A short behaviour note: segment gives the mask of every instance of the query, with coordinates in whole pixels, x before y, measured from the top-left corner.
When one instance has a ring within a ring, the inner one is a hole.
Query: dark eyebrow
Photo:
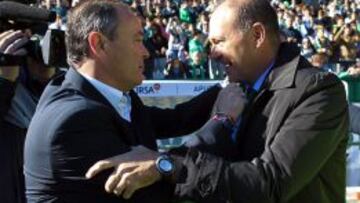
[[[225,40],[225,37],[221,37],[219,38],[209,38],[210,42],[213,43],[217,43]]]

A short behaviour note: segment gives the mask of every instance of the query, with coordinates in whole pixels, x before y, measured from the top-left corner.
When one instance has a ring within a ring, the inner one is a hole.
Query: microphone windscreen
[[[1,3],[0,1],[0,19],[12,20],[17,21],[28,21],[35,22],[33,21],[44,22],[51,22],[55,21],[56,17],[56,13],[55,12],[51,12],[45,9],[33,7],[23,4],[15,2],[6,1],[2,1]]]

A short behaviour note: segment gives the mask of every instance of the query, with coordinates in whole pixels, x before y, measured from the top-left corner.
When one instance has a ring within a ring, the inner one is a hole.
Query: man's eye
[[[212,40],[212,44],[215,45],[221,44],[225,41],[223,40]]]

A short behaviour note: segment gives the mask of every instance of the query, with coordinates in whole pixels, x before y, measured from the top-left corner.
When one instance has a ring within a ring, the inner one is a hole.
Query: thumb
[[[90,179],[96,175],[100,172],[107,169],[114,167],[114,165],[112,161],[110,160],[102,160],[100,161],[99,161],[92,166],[90,167],[85,176],[86,176],[87,179]]]

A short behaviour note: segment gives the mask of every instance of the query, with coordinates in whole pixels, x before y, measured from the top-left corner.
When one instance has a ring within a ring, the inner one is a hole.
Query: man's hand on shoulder
[[[105,184],[105,190],[109,193],[113,193],[126,199],[130,198],[136,190],[153,184],[161,179],[161,175],[156,168],[156,160],[159,155],[159,153],[146,148],[143,146],[134,146],[132,150],[126,153],[119,155],[103,160],[99,161],[92,166],[86,173],[86,178],[90,179],[102,171],[110,168],[114,168],[114,170],[107,180]]]
[[[236,120],[243,111],[247,102],[247,99],[245,94],[239,84],[235,83],[229,83],[225,88],[220,91],[214,105],[213,113],[215,114],[218,113],[223,114],[229,116],[233,121],[237,121]]]

